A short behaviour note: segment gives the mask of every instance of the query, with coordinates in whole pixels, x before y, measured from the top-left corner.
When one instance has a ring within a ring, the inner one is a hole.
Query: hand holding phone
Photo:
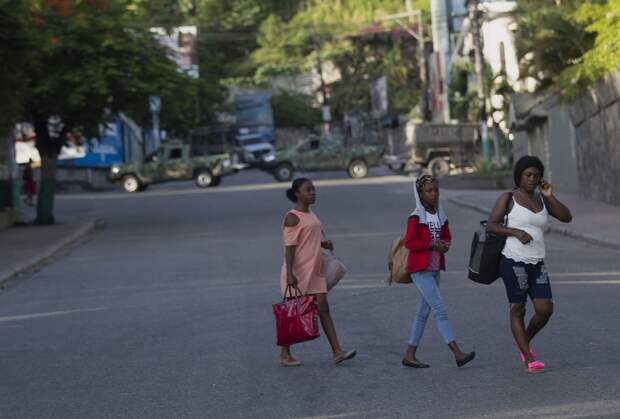
[[[541,180],[539,184],[539,188],[544,197],[548,197],[552,195],[553,191],[552,185],[550,183],[543,179],[544,180]]]

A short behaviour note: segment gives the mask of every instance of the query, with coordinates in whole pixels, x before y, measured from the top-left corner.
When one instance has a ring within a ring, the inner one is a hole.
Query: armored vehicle
[[[131,193],[145,190],[150,184],[178,180],[187,180],[194,179],[197,186],[203,188],[217,186],[221,181],[222,176],[236,172],[231,167],[230,157],[227,153],[208,155],[191,155],[189,145],[181,143],[170,143],[147,155],[143,161],[123,164],[116,164],[111,167],[107,178],[112,182],[119,183],[124,190]]]
[[[346,146],[342,137],[334,135],[319,137],[313,136],[296,146],[278,150],[263,157],[260,168],[272,174],[277,181],[288,181],[292,179],[295,171],[346,170],[351,178],[362,178],[367,176],[370,167],[382,165],[382,158],[383,146],[358,144]]]

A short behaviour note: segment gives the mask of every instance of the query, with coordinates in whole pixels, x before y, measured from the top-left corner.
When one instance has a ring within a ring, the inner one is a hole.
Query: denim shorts
[[[500,275],[503,280],[509,302],[513,304],[525,303],[527,299],[528,294],[531,299],[543,299],[552,300],[552,295],[549,278],[545,267],[542,261],[536,264],[529,264],[521,262],[517,262],[502,255],[500,261]]]

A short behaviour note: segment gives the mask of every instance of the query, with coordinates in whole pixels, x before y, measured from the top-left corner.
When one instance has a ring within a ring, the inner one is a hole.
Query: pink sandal
[[[541,373],[545,372],[545,365],[543,362],[539,361],[534,361],[527,364],[527,372],[530,373]]]
[[[537,355],[535,350],[532,348],[531,347],[529,351],[532,358],[536,359]],[[519,352],[520,358],[522,362],[526,362],[526,358],[524,354],[519,350]],[[513,345],[518,348],[518,347],[517,343],[513,341]]]
[[[533,359],[536,359],[537,355],[535,350],[531,348],[530,349],[530,354]],[[519,352],[521,361],[524,362],[526,362],[526,358],[525,355],[521,352]]]

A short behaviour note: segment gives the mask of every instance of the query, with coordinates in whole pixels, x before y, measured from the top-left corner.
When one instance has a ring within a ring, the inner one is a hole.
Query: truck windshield
[[[266,142],[266,141],[260,138],[249,138],[243,139],[239,138],[238,140],[240,145],[243,146],[261,144]]]

